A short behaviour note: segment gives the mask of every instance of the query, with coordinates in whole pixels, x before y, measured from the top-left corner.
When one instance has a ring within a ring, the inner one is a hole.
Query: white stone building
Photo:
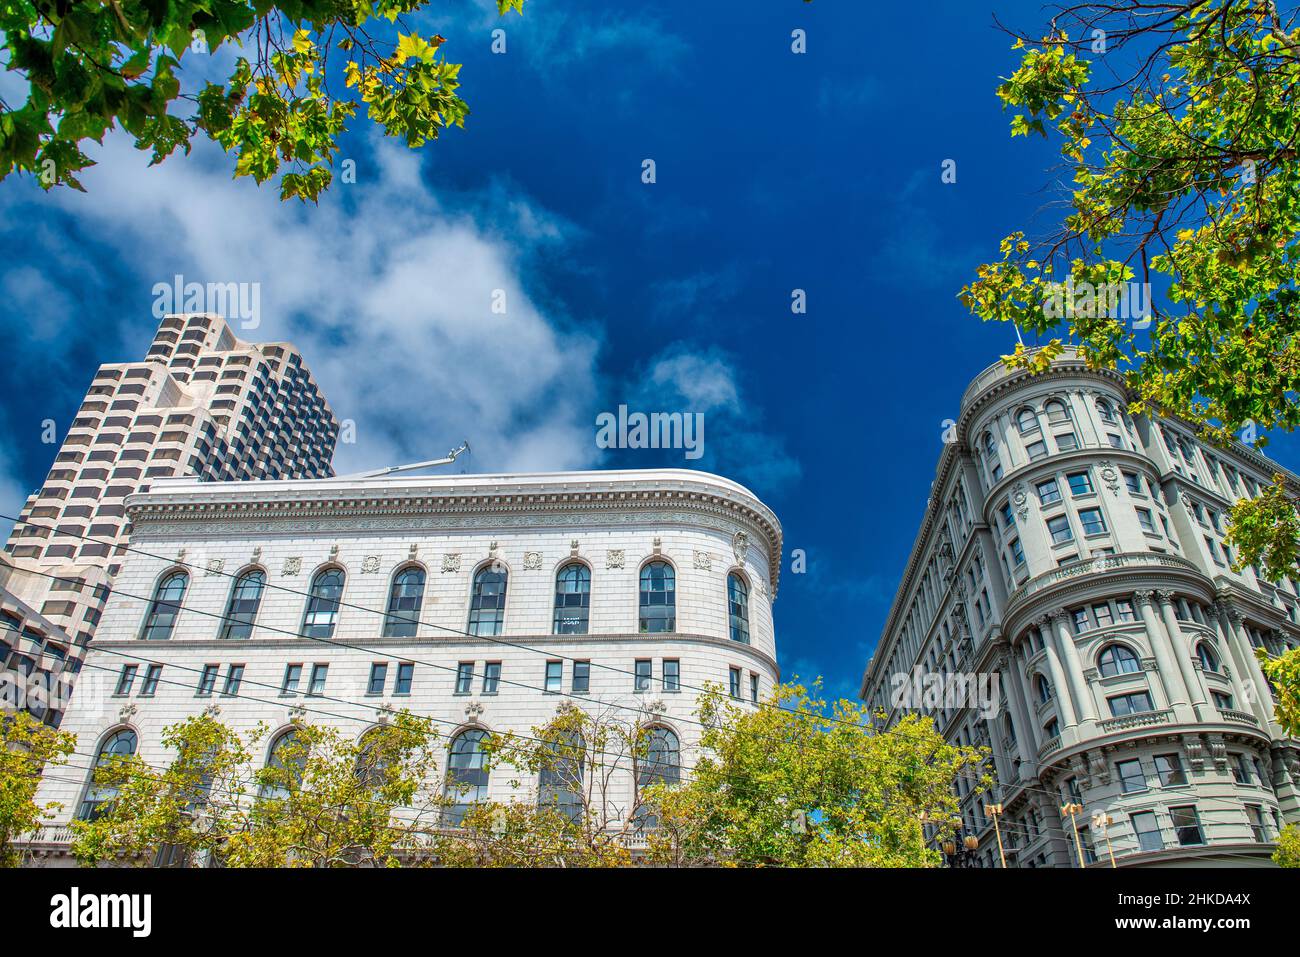
[[[746,701],[769,692],[778,675],[771,608],[778,584],[782,533],[775,515],[746,489],[714,474],[666,470],[206,483],[190,479],[165,479],[127,500],[132,536],[62,728],[78,735],[76,768],[49,775],[38,798],[62,802],[65,809],[32,846],[47,860],[59,860],[69,818],[86,811],[91,762],[105,745],[134,748],[151,765],[169,762],[159,739],[163,728],[216,704],[231,726],[287,728],[295,708],[305,707],[307,718],[364,733],[386,708],[407,708],[434,721],[451,740],[467,731],[528,730],[553,718],[560,701],[615,703],[627,715],[662,728],[684,768],[700,729],[692,715],[698,687],[716,681]],[[479,793],[495,798],[519,798],[504,780],[492,779]]]
[[[940,459],[926,513],[881,638],[863,679],[861,696],[896,719],[909,710],[931,714],[950,741],[990,746],[999,782],[992,795],[974,796],[962,782],[964,830],[980,842],[975,859],[988,866],[997,862],[996,836],[985,805],[999,804],[1008,866],[1072,866],[1081,848],[1086,860],[1124,865],[1247,865],[1267,862],[1280,826],[1300,819],[1300,742],[1285,737],[1273,718],[1271,691],[1253,654],[1258,647],[1275,654],[1300,643],[1300,582],[1272,585],[1249,567],[1237,574],[1223,537],[1228,510],[1241,497],[1254,496],[1283,467],[1248,448],[1218,449],[1202,444],[1184,423],[1127,414],[1129,396],[1118,374],[1092,371],[1070,350],[1041,375],[1007,371],[999,362],[971,383]],[[1082,805],[1074,820],[1061,818],[1064,805]],[[970,676],[973,695],[959,682]]]

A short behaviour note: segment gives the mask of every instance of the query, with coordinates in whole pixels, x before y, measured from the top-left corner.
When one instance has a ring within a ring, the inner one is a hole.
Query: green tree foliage
[[[1176,416],[1194,425],[1208,441],[1226,445],[1236,438],[1263,447],[1265,429],[1293,430],[1300,422],[1300,338],[1296,336],[1300,269],[1300,35],[1294,9],[1283,17],[1275,0],[1195,0],[1157,4],[1143,0],[1068,4],[1054,16],[1038,41],[1018,34],[1019,65],[996,90],[1004,108],[1012,112],[1011,134],[1054,139],[1073,183],[1059,187],[1065,216],[1045,237],[1032,241],[1019,231],[1002,240],[1000,259],[983,265],[958,297],[980,319],[1009,322],[1049,340],[1040,350],[1019,346],[1004,360],[1009,367],[1043,371],[1070,337],[1091,365],[1121,370],[1136,398],[1130,410]],[[1227,540],[1238,547],[1240,565],[1258,564],[1269,579],[1300,575],[1300,531],[1294,482],[1276,475],[1273,488],[1233,506]],[[1122,308],[1136,284],[1147,284],[1149,321]]]
[[[741,704],[718,691],[700,696],[698,715],[705,726],[699,757],[687,782],[677,788],[656,788],[650,799],[655,804],[661,826],[650,836],[651,860],[666,865],[926,867],[941,863],[937,841],[952,833],[958,820],[957,777],[966,776],[977,790],[988,785],[983,769],[988,750],[948,745],[927,717],[910,715],[885,732],[864,706],[842,699],[831,705],[800,685],[783,685],[759,708]]]
[[[0,712],[0,867],[15,867],[22,861],[19,849],[12,843],[15,838],[32,832],[62,806],[56,803],[38,804],[35,799],[41,775],[47,769],[65,764],[75,747],[76,739],[72,734],[58,731],[36,720],[24,711]]]
[[[401,711],[390,720],[367,731],[359,740],[334,728],[297,722],[289,735],[278,738],[271,760],[263,762],[265,729],[261,726],[241,736],[208,713],[165,729],[162,742],[176,755],[167,768],[153,768],[137,756],[114,760],[96,769],[95,785],[114,794],[94,820],[74,822],[73,852],[84,865],[115,859],[148,866],[162,849],[170,859],[199,863],[217,861],[229,867],[397,866],[403,854],[418,854],[427,846],[442,803],[429,785],[434,771],[433,739],[424,721]]]
[[[1272,859],[1279,867],[1290,868],[1300,868],[1300,825],[1290,824],[1283,828],[1278,837],[1277,846]]]
[[[444,835],[438,846],[437,862],[444,866],[543,867],[594,867],[625,866],[632,862],[631,846],[647,818],[647,762],[651,762],[652,727],[611,707],[591,712],[567,703],[560,706],[554,718],[525,735],[496,734],[487,742],[488,766],[496,774],[507,774],[512,788],[520,792],[520,800],[476,804],[465,816],[462,830]]]
[[[1275,719],[1291,737],[1300,738],[1300,647],[1276,657],[1270,657],[1264,649],[1256,649],[1256,654],[1266,677],[1270,680],[1277,692],[1277,701],[1275,707]]]
[[[235,176],[252,176],[259,184],[279,174],[281,198],[315,199],[330,183],[339,136],[363,103],[370,119],[412,148],[438,137],[443,128],[462,125],[469,109],[458,94],[460,65],[447,62],[438,52],[444,38],[403,31],[400,18],[427,9],[429,0],[102,0],[16,0],[0,7],[7,66],[29,82],[29,96],[22,105],[0,102],[0,179],[17,169],[34,174],[46,189],[58,183],[82,189],[76,173],[92,164],[82,150],[87,140],[101,141],[115,125],[127,131],[156,164],[202,133],[235,155]],[[227,46],[238,51],[233,69],[222,83],[199,79],[211,57]],[[498,13],[521,12],[524,0],[497,0]],[[182,66],[193,66],[194,83]]]

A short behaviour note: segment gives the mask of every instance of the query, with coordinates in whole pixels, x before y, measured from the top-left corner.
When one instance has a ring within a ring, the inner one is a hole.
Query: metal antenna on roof
[[[339,477],[341,479],[355,479],[379,477],[395,473],[440,466],[454,463],[461,454],[470,452],[470,445],[466,439],[460,447],[452,450],[444,458],[388,467]]]

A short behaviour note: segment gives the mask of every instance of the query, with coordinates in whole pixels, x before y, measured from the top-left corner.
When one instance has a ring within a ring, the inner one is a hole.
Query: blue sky
[[[83,181],[90,193],[43,192],[16,177],[0,184],[0,331],[9,347],[0,410],[0,503],[9,515],[48,469],[53,450],[39,441],[45,418],[65,429],[98,363],[142,358],[155,327],[150,288],[172,278],[261,283],[262,324],[239,334],[256,341],[291,339],[302,349],[340,417],[356,421],[356,442],[339,448],[341,472],[432,457],[469,438],[468,470],[697,466],[742,480],[776,510],[786,530],[786,568],[775,610],[784,673],[825,676],[830,693],[851,696],[882,625],[921,516],[941,444],[941,420],[953,416],[967,380],[1013,346],[1013,331],[969,318],[953,297],[979,262],[995,256],[998,239],[1015,228],[1049,229],[1050,146],[1011,139],[993,87],[1015,60],[993,20],[1036,26],[1041,5],[1014,0],[929,3],[921,30],[910,6],[774,0],[743,4],[528,1],[525,15],[498,22],[485,0],[436,0],[426,24],[446,36],[472,112],[466,125],[414,154],[379,137],[360,119],[341,154],[357,161],[357,183],[336,185],[317,208],[280,204],[273,190],[230,180],[228,160],[206,145],[150,171],[128,143],[111,137]],[[622,405],[646,411],[703,411],[707,427],[704,458],[685,462],[680,451],[603,451],[595,446],[595,415]],[[789,574],[789,550],[807,552],[807,573]],[[792,289],[807,291],[807,314],[791,314]],[[1272,448],[1285,464],[1296,464],[1294,439]],[[492,55],[490,32],[506,29],[507,53]],[[791,53],[791,30],[807,31],[807,54]],[[506,290],[507,314],[490,312],[492,289]],[[941,163],[956,160],[957,183],[941,183]],[[657,182],[642,183],[643,160],[654,159]]]

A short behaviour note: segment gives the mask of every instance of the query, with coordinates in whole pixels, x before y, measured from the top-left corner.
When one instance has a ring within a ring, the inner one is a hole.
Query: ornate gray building
[[[997,783],[991,795],[974,795],[968,781],[960,782],[964,832],[979,841],[975,862],[997,867],[998,848],[988,804],[1003,806],[999,824],[1008,866],[1077,866],[1079,851],[1091,866],[1130,865],[1266,864],[1281,826],[1300,819],[1300,742],[1285,737],[1273,718],[1273,695],[1254,657],[1255,648],[1275,653],[1300,645],[1300,583],[1270,584],[1249,566],[1238,573],[1223,535],[1232,502],[1255,495],[1283,467],[1242,445],[1226,450],[1206,445],[1182,422],[1127,414],[1127,392],[1118,374],[1091,370],[1070,350],[1039,376],[991,365],[971,383],[946,438],[924,519],[880,641],[863,678],[861,696],[897,721],[908,710],[931,714],[949,741],[990,747]],[[1073,817],[1061,814],[1065,805],[1082,806]]]

